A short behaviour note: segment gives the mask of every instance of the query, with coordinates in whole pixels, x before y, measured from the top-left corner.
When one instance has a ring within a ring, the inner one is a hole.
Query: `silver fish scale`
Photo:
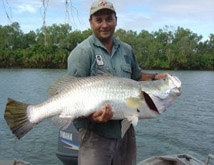
[[[120,118],[124,118],[124,111],[130,112],[127,110],[129,110],[125,103],[125,99],[128,98],[132,97],[139,98],[141,92],[139,87],[138,89],[135,83],[135,86],[130,87],[130,83],[128,83],[125,81],[118,80],[118,78],[98,79],[93,79],[93,78],[87,81],[84,80],[79,83],[79,87],[75,87],[75,90],[70,91],[70,98],[73,98],[66,113],[63,109],[63,114],[71,114],[69,113],[74,112],[76,113],[71,115],[77,117],[84,115],[82,116],[88,115],[95,111],[96,110],[101,109],[104,104],[109,103],[111,106],[116,116]],[[132,84],[135,81],[131,81]]]
[[[82,116],[86,116],[99,109],[101,109],[104,104],[109,103],[111,106],[114,113],[113,119],[121,119],[126,118],[131,120],[136,121],[136,117],[141,119],[146,118],[152,118],[166,110],[172,103],[181,93],[181,83],[179,79],[173,76],[167,75],[165,79],[155,81],[145,82],[138,82],[127,78],[99,76],[82,78],[75,78],[69,79],[69,76],[65,79],[60,80],[52,86],[50,92],[53,96],[46,101],[38,105],[30,105],[27,109],[28,119],[33,123],[37,123],[46,118],[57,116],[64,118],[74,119]],[[144,99],[142,91],[143,91],[149,95],[156,107],[158,111],[151,110],[147,103]],[[126,105],[126,101],[129,97],[133,99],[129,99],[129,103],[135,100],[140,101],[140,106],[136,110],[136,106],[132,106],[135,108],[130,108]]]
[[[66,86],[60,90],[60,92],[41,104],[33,106],[31,106],[32,109],[29,116],[33,117],[30,121],[37,122],[45,118],[54,116],[58,115],[63,118],[77,118],[81,116],[86,116],[99,109],[101,109],[104,104],[109,103],[111,106],[114,113],[113,119],[122,119],[126,116],[137,112],[131,110],[127,107],[125,102],[127,98],[141,98],[141,89],[137,82],[132,80],[115,77],[97,76],[95,77],[81,78],[73,79],[70,83],[66,83]]]

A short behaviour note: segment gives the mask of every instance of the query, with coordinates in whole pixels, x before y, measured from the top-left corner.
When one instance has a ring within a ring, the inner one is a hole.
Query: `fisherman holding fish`
[[[68,58],[68,74],[72,76],[81,77],[94,76],[105,73],[108,73],[114,76],[124,77],[139,81],[157,80],[165,77],[168,73],[154,74],[144,73],[139,67],[132,50],[131,46],[121,41],[113,35],[117,24],[117,18],[115,8],[111,2],[103,0],[93,2],[90,9],[90,16],[89,20],[92,31],[93,29],[93,34],[77,46],[70,54]],[[113,113],[110,104],[104,104],[100,109],[88,116],[83,116],[73,121],[74,125],[79,132],[79,141],[80,147],[78,157],[78,165],[84,165],[136,165],[136,149],[135,132],[133,127],[128,120],[111,120]]]
[[[165,111],[181,93],[181,83],[179,79],[166,73],[158,74],[153,74],[143,73],[135,59],[131,46],[114,37],[114,33],[117,22],[117,18],[115,10],[112,3],[104,0],[95,2],[91,5],[89,22],[94,33],[77,46],[71,53],[68,58],[68,72],[70,76],[63,77],[52,84],[47,92],[52,96],[48,99],[38,104],[28,104],[9,98],[8,99],[4,115],[6,121],[13,134],[20,139],[41,122],[45,119],[50,118],[59,129],[64,130],[73,123],[76,128],[79,132],[79,141],[78,164],[81,165],[136,165],[136,151],[135,132],[133,126],[137,125],[139,119],[144,119],[153,118]]]

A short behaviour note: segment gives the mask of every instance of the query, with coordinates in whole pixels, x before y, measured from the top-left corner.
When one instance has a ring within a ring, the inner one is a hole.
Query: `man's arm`
[[[90,56],[86,49],[79,48],[75,48],[70,54],[67,61],[68,67],[67,71],[70,76],[81,77],[91,76],[90,75]]]
[[[141,71],[141,76],[139,80],[140,81],[144,81],[159,80],[165,78],[165,76],[169,73],[166,72],[158,74],[158,73],[153,74],[142,72]]]

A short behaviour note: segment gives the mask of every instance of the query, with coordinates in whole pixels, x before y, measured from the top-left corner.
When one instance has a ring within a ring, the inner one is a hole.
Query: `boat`
[[[77,165],[78,163],[78,152],[79,148],[78,139],[78,133],[76,129],[74,127],[72,123],[67,129],[59,131],[58,146],[58,150],[56,154],[59,159],[63,162],[63,165]],[[178,154],[174,155],[156,156],[154,156],[149,158],[141,161],[136,165],[209,165],[210,159],[213,159],[213,164],[211,165],[214,165],[214,156],[210,154],[208,156],[205,163],[188,154]]]
[[[213,164],[214,162],[214,155],[209,154],[205,162],[205,163],[201,161],[190,155],[186,154],[178,154],[176,155],[157,156],[154,156],[144,160],[138,163],[137,165],[209,165],[210,161],[210,159],[213,159]]]
[[[78,152],[79,148],[78,139],[78,133],[75,127],[74,127],[72,123],[69,127],[64,130],[60,130],[59,132],[58,141],[58,148],[56,154],[58,158],[62,161],[63,165],[77,165],[78,163]]]
[[[12,160],[6,159],[4,160],[0,159],[0,165],[33,165],[31,163],[21,160]]]

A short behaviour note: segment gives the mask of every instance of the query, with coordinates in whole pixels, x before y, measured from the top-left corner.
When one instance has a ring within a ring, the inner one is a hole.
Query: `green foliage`
[[[188,29],[180,27],[174,30],[170,30],[170,27],[166,26],[164,28],[151,33],[143,29],[140,33],[130,30],[119,29],[115,32],[115,36],[119,37],[123,41],[131,45],[135,55],[139,63],[142,68],[153,69],[205,69],[214,70],[214,34],[210,34],[209,39],[202,42],[202,37],[192,32]],[[71,31],[71,27],[67,24],[53,25],[37,29],[36,32],[32,31],[24,34],[20,28],[19,23],[15,22],[10,25],[2,26],[0,24],[0,67],[5,68],[19,67],[24,68],[66,68],[68,55],[75,47],[93,33],[90,29],[83,31]],[[45,40],[44,34],[46,34],[46,43]]]

